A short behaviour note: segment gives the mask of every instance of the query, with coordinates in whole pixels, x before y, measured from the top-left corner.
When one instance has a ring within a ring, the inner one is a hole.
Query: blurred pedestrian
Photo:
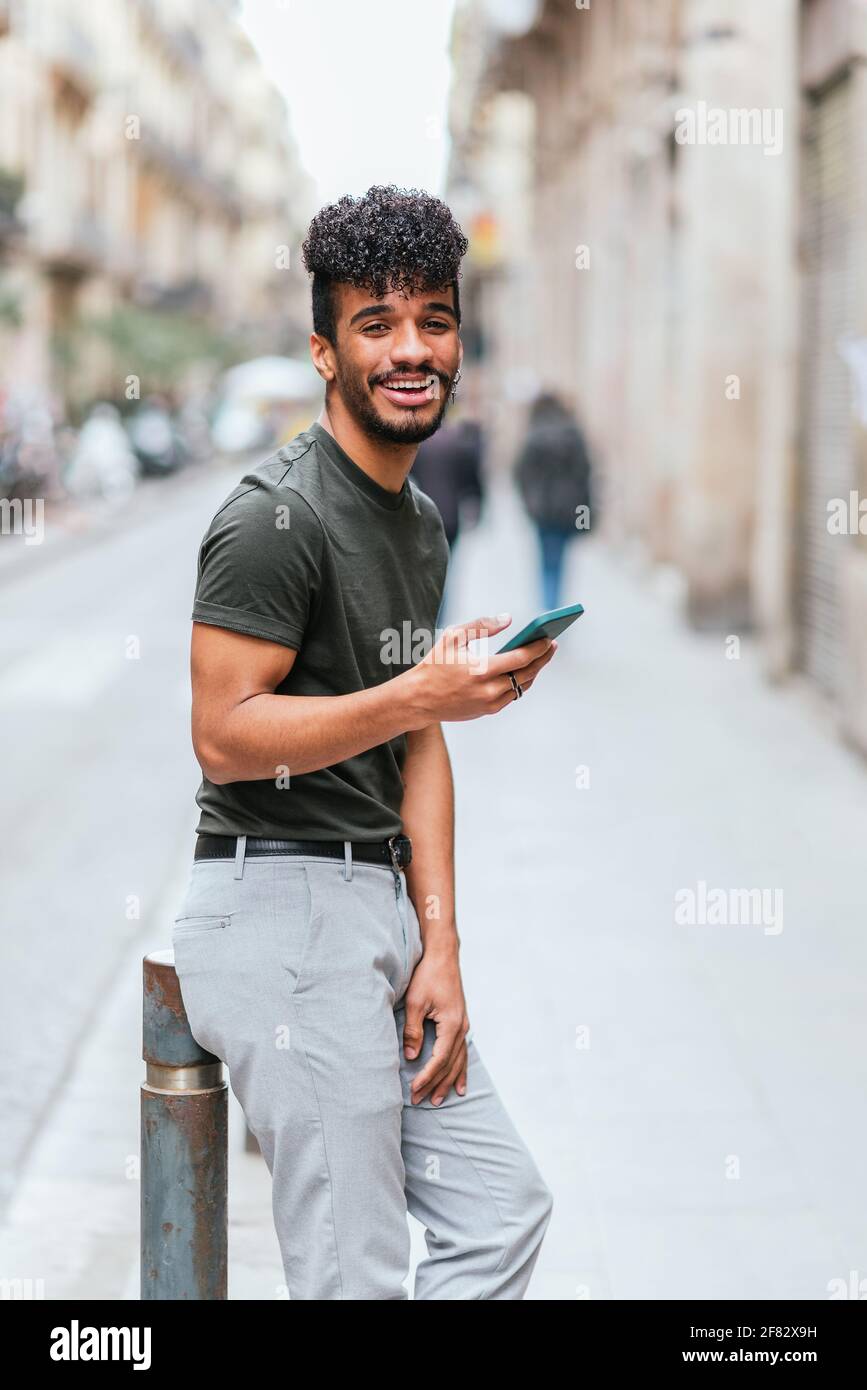
[[[584,435],[572,413],[556,394],[544,392],[537,396],[531,408],[526,436],[514,466],[513,475],[525,508],[536,529],[539,549],[543,610],[548,611],[560,605],[562,576],[567,546],[576,535],[587,534],[590,528],[591,494],[591,463]]]
[[[418,485],[434,502],[440,513],[449,547],[449,564],[436,626],[444,626],[455,546],[462,527],[476,525],[480,517],[484,495],[482,464],[483,440],[481,425],[474,419],[462,417],[446,424],[435,434],[421,442],[411,469],[411,476]]]
[[[146,475],[165,476],[176,470],[184,462],[185,453],[183,443],[174,419],[175,409],[170,393],[154,393],[143,400],[127,419],[126,426],[128,437],[137,457],[141,472]]]
[[[80,430],[64,474],[64,483],[70,495],[78,499],[100,499],[113,502],[124,502],[135,489],[139,473],[138,459],[130,445],[118,408],[109,402],[101,401],[94,404]]]
[[[62,419],[62,405],[58,397],[35,385],[17,386],[7,389],[0,388],[0,495],[7,497],[42,497],[56,501],[62,494],[60,479],[60,461],[55,440],[55,429]]]

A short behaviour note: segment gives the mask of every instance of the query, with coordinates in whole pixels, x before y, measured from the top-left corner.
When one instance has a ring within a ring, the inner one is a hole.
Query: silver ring
[[[521,686],[517,681],[513,673],[509,672],[509,677],[512,687],[515,692],[515,698],[517,699],[521,698],[523,694],[523,690]]]

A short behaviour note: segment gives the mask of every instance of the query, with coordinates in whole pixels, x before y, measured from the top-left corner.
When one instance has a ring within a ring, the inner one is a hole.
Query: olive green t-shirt
[[[273,455],[246,473],[215,515],[201,543],[192,619],[292,647],[299,652],[288,675],[274,693],[287,696],[339,696],[373,687],[412,667],[436,641],[435,625],[444,585],[449,549],[438,509],[409,476],[398,494],[383,488],[353,461],[318,421]],[[376,840],[401,832],[402,768],[406,751],[405,733],[325,769],[292,775],[291,754],[275,760],[274,778],[216,785],[203,778],[196,800],[201,812],[197,829],[204,833],[324,840]]]

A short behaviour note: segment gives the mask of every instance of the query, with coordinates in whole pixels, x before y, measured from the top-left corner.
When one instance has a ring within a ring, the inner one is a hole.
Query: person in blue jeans
[[[560,603],[563,570],[567,544],[574,532],[540,524],[537,528],[541,564],[542,604],[544,611],[549,611],[558,607]]]
[[[543,611],[560,607],[563,571],[569,544],[575,537],[589,532],[591,516],[591,465],[584,436],[573,416],[557,395],[547,392],[538,395],[531,408],[527,433],[514,465],[513,476],[524,506],[537,531]]]

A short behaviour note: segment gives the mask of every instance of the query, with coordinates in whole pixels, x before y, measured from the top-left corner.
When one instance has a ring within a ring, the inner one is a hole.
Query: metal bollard
[[[143,962],[143,1056],[147,1077],[141,1089],[141,1300],[218,1300],[227,1298],[228,1092],[221,1061],[198,1045],[190,1032],[171,949],[148,953]]]

